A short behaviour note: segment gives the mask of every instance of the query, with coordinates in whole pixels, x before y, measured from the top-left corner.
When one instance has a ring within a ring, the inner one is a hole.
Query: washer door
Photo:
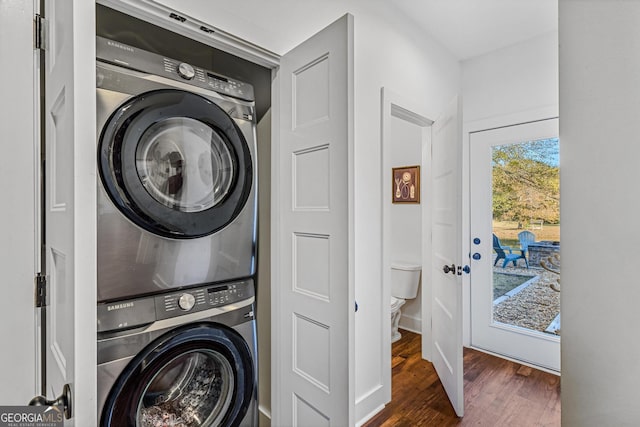
[[[242,421],[251,402],[254,391],[254,366],[248,345],[241,336],[231,329],[215,323],[199,323],[184,326],[162,336],[152,343],[129,363],[116,382],[109,394],[102,413],[100,425],[104,427],[177,425],[186,427],[205,426],[236,426]]]
[[[137,225],[157,235],[174,238],[193,238],[208,235],[226,226],[239,214],[248,199],[251,188],[253,171],[250,150],[242,133],[232,118],[214,102],[196,94],[179,90],[159,90],[144,93],[125,102],[108,119],[102,131],[99,142],[99,172],[106,191],[119,210]]]

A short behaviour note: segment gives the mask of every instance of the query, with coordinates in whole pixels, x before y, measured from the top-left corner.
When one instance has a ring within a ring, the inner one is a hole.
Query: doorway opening
[[[430,260],[430,242],[422,237],[425,224],[430,224],[430,210],[423,207],[432,199],[427,189],[430,185],[431,139],[431,128],[433,121],[420,113],[413,103],[390,91],[386,88],[381,89],[382,117],[382,224],[382,296],[383,312],[380,373],[381,385],[378,392],[382,394],[381,400],[391,400],[391,353],[392,329],[399,328],[419,334],[428,334],[423,327],[422,314],[429,311],[430,299],[429,281],[425,279],[425,260]],[[407,293],[400,287],[392,287],[392,274],[397,277],[419,276],[422,269],[422,276],[415,295]],[[413,172],[419,177],[414,190],[415,194],[411,198],[411,186],[406,187],[408,198],[403,198],[404,172]],[[421,342],[422,353],[430,340],[429,335]],[[391,313],[394,308],[395,312],[393,327]]]
[[[560,198],[558,118],[549,119],[471,133],[470,138],[470,205],[471,253],[473,268],[471,279],[471,346],[480,349],[556,372],[560,372],[560,223],[559,216]],[[504,283],[512,280],[520,281],[511,286]]]

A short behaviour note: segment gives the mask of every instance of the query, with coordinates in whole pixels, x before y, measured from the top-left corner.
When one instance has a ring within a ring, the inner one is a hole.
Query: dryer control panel
[[[99,332],[129,329],[150,324],[156,321],[195,313],[214,308],[235,309],[234,304],[246,300],[255,296],[254,283],[252,279],[218,284],[213,284],[203,287],[185,289],[165,294],[108,303],[98,304],[97,328]]]
[[[135,70],[180,81],[225,95],[248,101],[255,101],[254,89],[251,84],[220,75],[193,65],[147,51],[123,43],[96,36],[96,54],[98,60]]]

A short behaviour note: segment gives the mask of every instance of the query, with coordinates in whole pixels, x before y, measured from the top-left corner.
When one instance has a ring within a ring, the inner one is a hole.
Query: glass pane
[[[197,120],[188,118],[170,118],[154,124],[143,134],[136,151],[136,164],[139,177],[148,193],[157,201],[168,207],[185,212],[199,212],[210,208],[221,202],[227,194],[231,186],[234,173],[231,152],[219,134],[209,126]]]
[[[214,426],[220,424],[233,398],[234,386],[234,378],[233,371],[227,359],[215,352],[202,350],[182,354],[169,362],[160,369],[146,387],[138,405],[137,418],[137,425],[144,427],[171,425],[188,427],[195,426]]]
[[[560,219],[559,139],[553,138],[498,146],[494,146],[492,152],[492,196],[494,246],[493,301],[493,321],[544,333],[560,335]]]

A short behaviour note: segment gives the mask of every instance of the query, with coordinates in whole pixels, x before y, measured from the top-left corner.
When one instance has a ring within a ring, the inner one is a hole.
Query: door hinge
[[[47,38],[46,38],[48,26],[48,21],[40,15],[36,14],[34,18],[34,49],[46,50],[47,46]]]
[[[35,307],[38,308],[46,306],[46,293],[47,283],[46,276],[39,272],[35,278]]]

